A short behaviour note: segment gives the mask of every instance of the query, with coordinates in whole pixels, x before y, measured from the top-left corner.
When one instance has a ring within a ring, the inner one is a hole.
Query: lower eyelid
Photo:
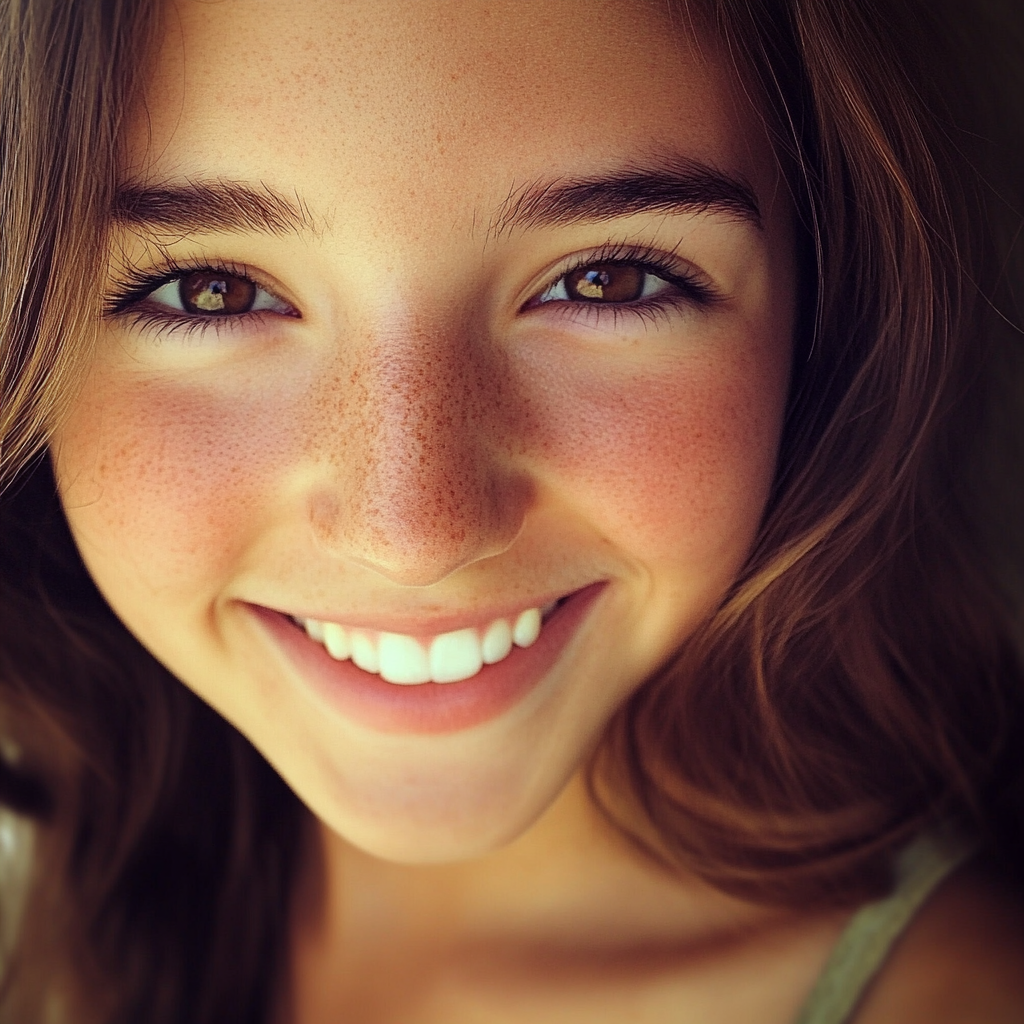
[[[615,327],[623,324],[623,317],[627,325],[643,324],[670,323],[675,316],[694,310],[698,303],[680,292],[670,290],[632,303],[561,301],[557,300],[536,305],[534,310],[544,310],[546,315],[574,322],[588,322],[598,327]]]
[[[240,330],[244,331],[254,317],[258,318],[260,314],[246,313],[228,316],[194,316],[187,313],[177,313],[173,310],[159,307],[143,307],[126,311],[122,316],[132,329],[160,338],[205,336],[208,332],[218,336]]]

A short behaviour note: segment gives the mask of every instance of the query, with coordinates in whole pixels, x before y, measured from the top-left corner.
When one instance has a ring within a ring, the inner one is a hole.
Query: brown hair
[[[952,819],[1006,853],[1020,848],[1022,697],[1021,665],[1011,640],[1010,607],[991,582],[976,516],[981,483],[970,476],[995,405],[991,389],[1009,352],[999,328],[1010,310],[1003,225],[1020,228],[1011,189],[1013,110],[999,106],[1022,46],[997,9],[887,0],[691,0],[691,10],[710,21],[764,113],[801,216],[806,305],[776,485],[748,566],[717,613],[618,715],[594,764],[593,789],[611,814],[658,853],[741,895],[793,903],[855,901],[884,887],[892,851],[928,822]],[[89,580],[67,531],[43,448],[88,357],[95,302],[123,114],[158,28],[158,13],[148,2],[8,0],[0,5],[0,213],[1,218],[0,469],[7,487],[0,513],[0,727],[21,746],[19,758],[0,760],[0,799],[43,822],[33,899],[4,986],[6,1019],[37,1021],[56,992],[85,1020],[229,1024],[264,1020],[286,936],[285,917],[303,808],[248,742],[168,674],[122,627]]]
[[[996,43],[967,30],[966,19],[984,16],[984,5],[812,1],[713,0],[699,5],[733,54],[737,72],[760,98],[799,208],[815,289],[796,370],[774,493],[745,571],[720,609],[657,679],[637,693],[616,722],[592,782],[598,793],[626,789],[656,828],[658,850],[735,892],[758,898],[804,901],[870,895],[886,884],[893,851],[928,823],[950,818],[1006,852],[1021,850],[1021,667],[1012,639],[1012,608],[991,584],[976,513],[1013,495],[987,493],[975,470],[994,407],[991,372],[1020,371],[1020,333],[1006,321],[1021,257],[1006,246],[1022,226],[1019,180],[999,179],[1020,153],[994,147],[1020,142],[1021,124],[999,99],[1022,95],[1005,76],[985,80],[982,68],[999,66]],[[1017,69],[1022,54],[1019,17],[1003,25],[1007,68]]]

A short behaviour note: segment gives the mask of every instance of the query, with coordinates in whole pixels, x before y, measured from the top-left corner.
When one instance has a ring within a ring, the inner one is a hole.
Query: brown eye
[[[183,310],[189,313],[211,315],[229,315],[250,312],[257,297],[257,286],[251,281],[232,275],[207,271],[188,274],[179,280],[179,294]]]
[[[636,266],[610,263],[589,265],[573,271],[564,277],[565,291],[570,301],[629,302],[639,299],[643,294],[646,272]]]

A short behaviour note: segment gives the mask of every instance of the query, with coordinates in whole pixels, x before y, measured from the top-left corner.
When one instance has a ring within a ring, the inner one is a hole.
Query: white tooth
[[[308,636],[315,641],[324,643],[324,628],[325,624],[319,620],[311,619],[306,619],[303,624]]]
[[[483,663],[480,640],[475,629],[468,628],[439,635],[431,642],[429,659],[431,676],[435,683],[457,682],[471,677],[480,671]]]
[[[366,635],[358,631],[352,631],[350,635],[351,653],[352,661],[360,668],[369,673],[379,673],[379,658],[376,644]]]
[[[398,684],[419,684],[429,682],[431,678],[430,663],[426,652],[418,641],[406,635],[384,632],[380,634],[378,647],[380,674],[387,682]]]
[[[482,645],[482,659],[485,664],[494,664],[504,659],[510,652],[512,645],[512,630],[507,620],[499,619],[491,623],[484,635]]]
[[[320,636],[313,638],[322,640],[330,656],[336,660],[345,660],[349,658],[351,653],[350,639],[347,631],[343,626],[329,622],[327,623],[318,623]]]
[[[540,610],[536,607],[526,610],[519,615],[512,630],[513,642],[520,647],[528,647],[534,643],[539,635],[541,624]]]

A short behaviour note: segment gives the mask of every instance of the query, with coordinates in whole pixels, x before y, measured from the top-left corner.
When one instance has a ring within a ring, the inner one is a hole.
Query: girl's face
[[[414,862],[481,854],[517,836],[542,812],[592,750],[615,709],[718,604],[748,554],[772,479],[788,380],[795,288],[791,209],[760,119],[713,44],[695,40],[690,19],[653,0],[457,0],[228,0],[215,4],[179,0],[168,12],[166,38],[134,124],[104,328],[88,381],[52,445],[63,502],[86,563],[114,610],[155,655],[253,741],[324,822],[372,854]],[[528,643],[535,612],[558,600],[533,644],[508,648],[509,630]],[[337,660],[294,621],[307,619],[339,655],[347,644],[357,660]]]

